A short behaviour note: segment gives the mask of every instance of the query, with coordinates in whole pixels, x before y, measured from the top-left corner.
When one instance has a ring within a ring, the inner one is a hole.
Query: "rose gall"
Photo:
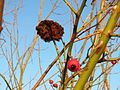
[[[58,41],[61,39],[62,39],[62,37],[64,33],[64,29],[59,23],[55,22],[52,20],[45,20],[41,21],[36,27],[37,33],[45,42],[55,41],[53,40]]]

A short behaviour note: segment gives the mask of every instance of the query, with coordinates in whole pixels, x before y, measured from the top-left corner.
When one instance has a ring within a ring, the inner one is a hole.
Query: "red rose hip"
[[[74,58],[72,58],[68,61],[67,66],[67,67],[71,72],[75,72],[79,70],[80,70],[80,64],[78,60]]]
[[[111,61],[112,65],[114,65],[118,62],[114,60],[115,61]]]
[[[58,88],[58,84],[56,82],[55,84],[54,82],[53,87]]]
[[[53,80],[49,80],[49,83],[52,84],[53,84],[54,81]]]

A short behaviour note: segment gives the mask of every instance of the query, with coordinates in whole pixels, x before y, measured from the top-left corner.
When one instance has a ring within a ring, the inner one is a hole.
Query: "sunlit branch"
[[[64,0],[64,1],[69,7],[74,14],[77,14],[77,12],[71,5],[67,0]]]
[[[0,32],[1,32],[3,28],[2,28],[3,16],[4,3],[4,0],[0,0]]]

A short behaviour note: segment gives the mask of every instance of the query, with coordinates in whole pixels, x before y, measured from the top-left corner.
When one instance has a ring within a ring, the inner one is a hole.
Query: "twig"
[[[3,16],[4,3],[4,0],[0,0],[0,32],[1,32],[3,28],[2,28]]]
[[[114,5],[114,10],[108,20],[108,23],[107,23],[105,28],[102,33],[99,43],[101,42],[102,43],[102,47],[101,45],[100,47],[95,49],[92,56],[90,58],[88,62],[85,67],[85,68],[82,73],[79,79],[74,88],[74,90],[83,90],[86,82],[87,82],[88,79],[90,75],[94,69],[96,65],[96,64],[98,61],[98,60],[103,52],[104,52],[106,46],[109,40],[110,39],[109,34],[110,33],[113,31],[118,20],[120,15],[120,10],[119,12],[120,6],[120,2],[119,0],[115,6]],[[99,54],[98,52],[99,49]]]
[[[67,0],[64,0],[64,1],[69,7],[74,14],[77,14],[77,12],[71,5]]]
[[[4,76],[0,73],[0,75],[3,79],[7,85],[9,89],[10,90],[12,90],[9,84]]]
[[[65,86],[64,88],[64,83],[66,78],[67,68],[67,61],[68,63],[70,56],[71,58],[71,55],[73,44],[77,34],[77,29],[79,21],[79,17],[80,17],[83,10],[86,4],[86,1],[88,0],[83,0],[83,1],[79,9],[75,15],[76,15],[76,17],[74,26],[72,36],[70,42],[70,44],[68,50],[67,57],[64,70],[63,71],[62,78],[63,78],[62,82],[63,80],[62,84],[63,82],[63,86],[62,90],[64,90]]]

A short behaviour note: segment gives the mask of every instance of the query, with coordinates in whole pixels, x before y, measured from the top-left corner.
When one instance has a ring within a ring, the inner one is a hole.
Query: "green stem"
[[[89,60],[82,73],[81,74],[80,78],[79,79],[74,88],[74,90],[83,90],[86,83],[90,75],[94,69],[96,65],[96,64],[98,61],[98,60],[103,52],[104,52],[104,50],[110,38],[110,32],[111,34],[114,29],[117,21],[118,21],[120,14],[120,1],[118,1],[118,3],[113,7],[113,11],[104,30],[100,39],[98,47],[94,49],[93,55],[91,56]]]

